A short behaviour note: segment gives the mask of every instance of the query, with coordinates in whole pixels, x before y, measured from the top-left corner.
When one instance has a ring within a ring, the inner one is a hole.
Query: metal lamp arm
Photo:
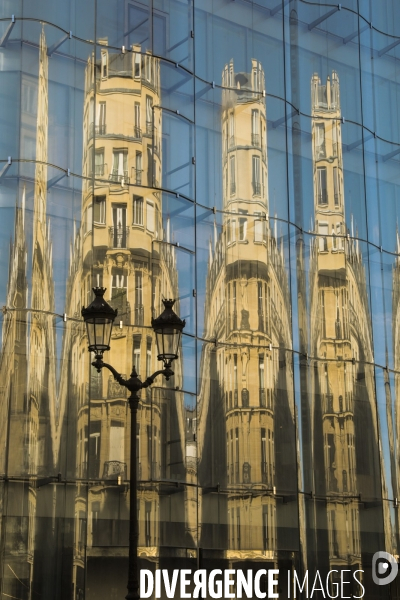
[[[130,379],[127,380],[120,375],[110,364],[103,362],[102,357],[96,357],[96,360],[92,364],[97,370],[99,373],[104,366],[111,372],[117,382],[122,386],[126,387],[129,391],[134,393],[139,391],[141,389],[146,388],[153,384],[155,379],[159,375],[164,375],[167,381],[174,373],[168,364],[164,369],[156,371],[143,382],[141,382],[137,375],[135,368],[134,367]]]
[[[114,378],[120,385],[125,386],[126,386],[127,380],[126,380],[109,364],[102,361],[97,360],[93,362],[92,363],[92,367],[93,366],[100,372],[101,369],[105,367],[106,368],[113,374]]]
[[[145,382],[143,384],[143,388],[147,387],[153,384],[154,383],[154,379],[159,375],[164,375],[167,381],[168,381],[170,377],[174,375],[174,371],[169,367],[166,367],[165,369],[157,371],[147,378]]]

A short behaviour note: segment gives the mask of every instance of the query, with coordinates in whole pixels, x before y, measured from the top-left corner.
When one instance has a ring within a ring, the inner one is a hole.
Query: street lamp
[[[171,364],[178,356],[178,352],[182,331],[185,326],[185,320],[181,320],[173,310],[174,300],[163,300],[164,310],[158,318],[152,319],[151,323],[156,335],[158,354],[158,360],[163,361],[164,369],[157,371],[143,382],[139,379],[134,365],[130,377],[127,381],[110,365],[103,361],[103,353],[110,348],[110,340],[113,323],[118,313],[103,299],[106,288],[94,287],[95,299],[87,308],[82,308],[82,316],[86,325],[90,351],[95,353],[95,359],[92,363],[99,373],[104,367],[110,370],[117,382],[128,389],[130,393],[128,400],[131,411],[130,480],[130,516],[129,539],[129,568],[126,600],[139,600],[139,595],[137,550],[138,544],[137,498],[136,447],[136,434],[137,410],[140,399],[138,392],[154,383],[154,379],[159,375],[164,375],[167,381],[174,373],[171,368]]]

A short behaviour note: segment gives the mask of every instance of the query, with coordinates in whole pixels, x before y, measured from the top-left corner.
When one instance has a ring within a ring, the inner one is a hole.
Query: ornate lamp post
[[[103,353],[110,348],[110,341],[113,323],[117,315],[117,310],[113,309],[103,298],[106,288],[97,287],[92,289],[96,297],[87,308],[82,308],[82,316],[86,325],[90,351],[95,353],[95,359],[92,363],[99,373],[103,367],[109,369],[117,382],[128,389],[130,393],[128,400],[131,411],[130,480],[130,517],[129,540],[129,568],[126,600],[139,600],[139,595],[137,547],[138,543],[137,498],[136,447],[136,433],[137,411],[140,398],[138,393],[141,389],[149,387],[158,375],[164,375],[167,381],[174,373],[171,368],[171,364],[178,356],[178,352],[182,331],[185,326],[185,321],[180,319],[173,310],[174,300],[163,300],[165,309],[159,317],[152,320],[151,324],[156,334],[158,353],[158,359],[164,363],[164,369],[157,371],[143,382],[139,379],[134,365],[130,377],[127,381],[110,365],[103,361]]]

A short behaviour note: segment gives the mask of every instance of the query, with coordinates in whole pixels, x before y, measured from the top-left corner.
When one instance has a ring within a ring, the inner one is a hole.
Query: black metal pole
[[[128,401],[131,412],[131,436],[130,459],[130,511],[129,534],[129,551],[127,595],[125,596],[125,600],[140,600],[139,590],[138,569],[138,536],[137,501],[137,468],[136,445],[137,411],[140,400],[139,391],[150,386],[158,375],[162,375],[168,380],[174,373],[171,368],[170,363],[167,363],[164,369],[157,371],[146,379],[145,382],[140,382],[134,365],[129,380],[124,379],[112,366],[107,363],[103,362],[102,355],[98,354],[92,364],[99,373],[103,367],[111,371],[116,381],[122,386],[126,387],[131,393]]]
[[[138,406],[140,398],[134,390],[128,400],[131,413],[131,436],[130,459],[130,511],[129,534],[129,555],[128,578],[126,600],[139,600],[138,561],[138,540],[139,534],[138,529],[137,506],[137,467],[136,444],[137,414]]]

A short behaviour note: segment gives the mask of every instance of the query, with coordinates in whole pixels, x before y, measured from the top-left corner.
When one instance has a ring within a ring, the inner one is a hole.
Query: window
[[[99,102],[97,113],[97,123],[96,134],[103,135],[106,133],[106,103],[104,102]]]
[[[266,242],[266,223],[265,218],[256,218],[254,222],[254,241],[257,243]],[[261,213],[254,213],[257,215],[262,216]]]
[[[342,225],[341,223],[337,223],[336,226],[336,235],[339,236],[340,236],[338,240],[338,248],[342,250],[344,249],[344,240],[342,234]]]
[[[325,252],[328,250],[327,241],[327,237],[329,232],[328,227],[328,223],[324,222],[320,222],[318,223],[319,243],[319,249],[321,252]]]
[[[261,469],[262,481],[263,483],[267,483],[268,479],[268,472],[267,453],[266,430],[265,428],[261,428]]]
[[[260,114],[258,109],[254,109],[252,110],[251,119],[251,142],[253,146],[260,147]]]
[[[146,352],[146,377],[149,377],[151,374],[151,368],[152,348],[152,339],[151,337],[147,337]]]
[[[339,171],[338,167],[334,167],[333,170],[334,193],[334,202],[335,206],[339,206],[340,204],[340,180]]]
[[[235,156],[233,155],[231,156],[230,157],[230,191],[231,195],[235,193],[236,191],[235,167]]]
[[[114,204],[113,209],[113,219],[112,238],[113,236],[112,243],[114,248],[126,248],[127,242],[126,214],[126,205],[119,206]]]
[[[146,546],[150,546],[151,544],[151,520],[152,522],[151,515],[152,503],[147,501],[145,503],[145,540]],[[150,452],[149,454],[149,470],[151,465],[150,458]]]
[[[103,51],[101,54],[101,76],[102,78],[106,78],[108,75],[108,56],[106,51]]]
[[[237,285],[235,280],[233,283],[232,290],[233,310],[232,319],[233,317],[233,322],[232,326],[234,330],[237,329]]]
[[[135,162],[136,186],[137,185],[141,185],[142,183],[142,152],[138,151],[136,151]]]
[[[136,225],[143,225],[143,206],[144,202],[142,197],[136,196],[134,196],[133,201],[133,224]]]
[[[237,484],[239,481],[239,433],[239,429],[235,427],[235,477]]]
[[[318,159],[326,157],[326,153],[325,132],[325,123],[317,123],[315,132],[316,136],[316,159]]]
[[[133,338],[133,363],[135,367],[137,374],[140,374],[140,354],[141,336],[139,335],[134,335]]]
[[[234,145],[234,113],[232,112],[230,113],[229,114],[229,147],[233,147]]]
[[[94,201],[94,208],[93,212],[94,218],[94,222],[104,224],[105,222],[106,197],[104,196],[95,196]]]
[[[154,203],[147,201],[146,206],[147,211],[146,222],[147,228],[150,232],[154,232],[155,230],[155,210]]]
[[[148,96],[146,96],[146,133],[150,135],[152,134],[153,126],[153,111],[152,109],[153,105],[153,101],[152,97]]]
[[[112,298],[116,298],[115,297],[120,295],[120,291],[124,289],[126,293],[127,281],[127,279],[125,275],[121,273],[120,274],[116,273],[117,274],[112,275]]]
[[[234,242],[236,241],[236,219],[233,219],[231,222],[231,228],[230,226],[231,234],[231,241]]]
[[[241,217],[239,219],[239,241],[244,241],[246,240],[247,232],[247,218]],[[246,214],[246,211],[239,211],[241,215],[242,214]]]
[[[92,204],[90,204],[85,211],[84,220],[84,235],[92,230],[92,226],[93,214]]]
[[[268,505],[265,505],[261,508],[263,509],[262,516],[263,536],[263,540],[264,550],[268,550],[270,547],[270,532],[269,528],[268,509]]]
[[[266,404],[265,386],[264,377],[265,369],[264,358],[264,354],[260,354],[259,357],[259,394],[260,406],[265,408]]]
[[[332,143],[333,155],[334,157],[338,156],[338,152],[337,133],[337,126],[336,122],[334,122],[332,128]]]
[[[262,87],[262,70],[261,65],[257,65],[257,66],[253,68],[253,90],[256,91],[261,91]]]
[[[260,166],[260,157],[258,156],[253,156],[252,159],[252,177],[253,195],[261,196],[261,189]]]
[[[152,64],[151,60],[151,56],[147,55],[144,56],[145,66],[145,77],[148,82],[152,81],[151,80]]]
[[[139,53],[135,53],[134,60],[134,77],[136,78],[140,78],[141,72],[141,54]]]
[[[134,124],[135,122],[134,129],[134,137],[140,139],[141,137],[141,109],[140,104],[139,102],[135,102],[134,111]]]
[[[95,177],[100,177],[104,176],[104,148],[95,151],[95,174],[94,172]]]
[[[110,176],[111,181],[119,182],[128,177],[127,162],[127,149],[122,149],[120,150],[118,149],[113,151],[113,166],[112,173]]]
[[[124,435],[125,431],[122,423],[118,421],[111,421],[110,434],[109,457],[109,461],[115,461],[120,463],[124,463]],[[116,470],[118,470],[122,467],[118,466]]]
[[[234,406],[237,407],[238,405],[238,381],[237,360],[237,354],[233,354],[233,377],[234,397]]]
[[[327,187],[327,171],[326,167],[317,167],[317,200],[318,204],[328,204]]]
[[[143,325],[144,310],[143,303],[143,278],[142,271],[136,269],[135,274],[135,325]]]

